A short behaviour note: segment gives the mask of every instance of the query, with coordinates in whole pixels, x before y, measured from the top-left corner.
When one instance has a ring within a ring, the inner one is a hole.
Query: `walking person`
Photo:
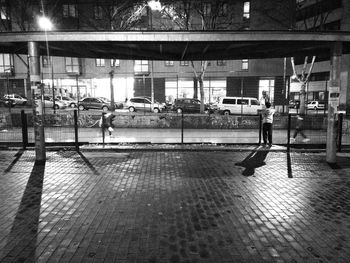
[[[265,148],[268,144],[271,148],[272,144],[272,136],[273,116],[275,112],[274,109],[271,109],[271,104],[270,102],[266,102],[265,107],[262,112],[263,121],[262,119],[263,125],[262,129],[263,135],[264,146]]]
[[[291,139],[291,141],[292,143],[296,141],[296,138],[299,133],[303,138],[303,142],[307,142],[311,140],[304,134],[303,128],[303,121],[304,119],[299,115],[297,115],[296,126],[293,136]]]

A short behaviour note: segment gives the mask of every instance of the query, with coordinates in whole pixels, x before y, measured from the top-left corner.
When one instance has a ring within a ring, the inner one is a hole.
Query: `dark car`
[[[178,113],[186,112],[187,113],[200,113],[200,107],[201,101],[197,99],[183,98],[179,99],[175,99],[174,103],[172,106],[172,110],[177,112]],[[207,112],[209,109],[207,105],[203,105],[205,106],[205,111]]]
[[[106,111],[110,110],[110,102],[102,98],[86,97],[79,101],[79,107],[78,105],[79,110],[98,109],[103,109],[101,110]]]
[[[298,100],[294,100],[296,101],[291,100],[289,103],[289,108],[293,108],[298,109],[300,108],[300,101]]]

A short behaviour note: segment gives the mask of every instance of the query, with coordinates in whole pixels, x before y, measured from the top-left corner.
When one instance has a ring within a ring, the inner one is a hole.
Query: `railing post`
[[[259,146],[261,144],[262,134],[262,116],[260,112],[259,117]]]
[[[28,131],[27,116],[24,111],[25,110],[21,110],[21,114],[22,130],[22,138],[23,146],[23,150],[26,150],[26,148],[28,144]]]
[[[287,151],[291,150],[290,149],[290,145],[291,129],[291,114],[288,114],[288,118],[287,133]]]
[[[338,152],[341,152],[342,140],[342,135],[343,117],[343,113],[340,113],[338,117]]]
[[[183,111],[181,114],[181,144],[183,144],[184,140],[184,120]]]
[[[101,124],[102,134],[103,147],[104,149],[105,143],[105,120],[106,122],[105,118],[105,114],[107,113],[103,112],[102,113],[102,126]]]
[[[74,110],[74,123],[75,139],[75,148],[78,153],[79,151],[79,144],[78,129],[78,115],[77,110]]]

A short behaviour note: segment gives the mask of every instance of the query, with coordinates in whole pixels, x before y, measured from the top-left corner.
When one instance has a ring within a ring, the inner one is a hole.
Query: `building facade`
[[[350,2],[346,0],[335,0],[331,1],[323,0],[297,0],[296,25],[296,30],[321,31],[350,31]],[[330,77],[331,64],[327,53],[324,57],[318,57],[314,65],[312,73],[306,87],[307,99],[309,101],[315,100],[327,102],[328,98],[329,81]],[[350,77],[349,73],[350,67],[350,55],[344,53],[341,58],[340,89],[341,93],[340,98],[341,109],[349,111],[350,101],[349,85],[350,81]],[[300,89],[300,83],[292,80],[290,88],[291,94],[291,99],[298,101]],[[303,65],[301,64],[297,66],[297,73],[301,73]],[[312,61],[310,57],[308,61]],[[311,67],[310,63],[307,67]]]
[[[253,30],[290,29],[294,18],[294,12],[289,12],[295,8],[295,1],[284,0],[266,1],[260,0],[242,1],[187,1],[187,4],[161,1],[162,10],[149,4],[145,6],[144,1],[116,1],[108,0],[92,1],[82,0],[56,1],[53,6],[48,0],[42,4],[38,1],[37,5],[23,6],[24,1],[16,0],[1,0],[1,23],[0,27],[1,31],[41,30],[34,18],[44,14],[52,20],[55,30],[164,30]],[[41,54],[41,73],[46,92],[75,97],[93,96],[110,98],[112,85],[115,101],[121,101],[134,96],[150,96],[151,88],[151,76],[153,74],[155,99],[162,102],[167,101],[172,102],[175,98],[188,97],[199,97],[200,84],[194,73],[194,68],[198,74],[199,61],[163,61],[121,60],[117,58],[105,59],[74,58],[68,57],[51,57],[47,54]],[[203,80],[204,98],[205,102],[215,102],[219,96],[249,96],[258,98],[263,90],[267,91],[275,105],[285,105],[288,100],[286,81],[291,74],[290,64],[284,59],[253,59],[208,61]],[[0,54],[0,95],[7,93],[16,93],[27,97],[30,96],[28,81],[28,64],[26,56],[14,54]],[[22,8],[26,8],[25,16],[17,15]]]

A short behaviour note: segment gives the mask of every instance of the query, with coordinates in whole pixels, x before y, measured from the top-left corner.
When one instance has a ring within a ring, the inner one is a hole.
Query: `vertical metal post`
[[[101,128],[102,134],[103,148],[105,145],[105,125],[106,127],[105,120],[105,114],[107,113],[103,112],[102,113],[102,123]]]
[[[38,46],[37,42],[30,41],[28,44],[29,63],[30,75],[31,87],[32,91],[33,107],[33,123],[34,127],[35,149],[35,154],[36,162],[40,163],[41,162],[45,162],[46,158],[45,140],[44,127],[43,104],[42,98],[36,101],[35,99],[36,91],[40,85],[41,78],[40,77],[40,64]]]
[[[78,80],[79,82],[78,78],[79,76],[77,73],[76,78],[76,82],[77,96],[77,102],[78,106],[77,104],[78,110],[78,115],[79,113],[79,108],[80,94],[79,84]]]
[[[75,148],[78,153],[79,151],[79,144],[78,129],[78,115],[77,110],[74,110],[74,122],[75,138]]]
[[[335,128],[336,122],[336,106],[329,101],[328,106],[328,118],[327,133],[326,156],[326,161],[331,164],[336,163],[336,126]],[[337,42],[333,44],[331,56],[331,66],[330,79],[329,94],[331,94],[331,90],[336,89],[340,89],[340,80],[341,64],[342,46],[342,42]],[[327,96],[330,98],[330,95]]]
[[[26,148],[28,144],[28,129],[27,120],[27,116],[24,111],[25,110],[21,110],[21,114],[22,130],[22,138],[23,146],[23,150],[26,150]]]
[[[183,111],[181,114],[181,144],[183,144],[184,140],[184,120]]]
[[[261,140],[262,138],[261,139],[262,135],[261,137],[262,133],[262,116],[260,112],[259,117],[259,145],[261,144]]]
[[[288,114],[288,118],[287,133],[287,149],[289,152],[290,147],[290,143],[291,131],[291,114]]]
[[[341,112],[338,117],[338,137],[337,135],[338,141],[338,152],[341,152],[342,140],[342,133],[343,115]]]

